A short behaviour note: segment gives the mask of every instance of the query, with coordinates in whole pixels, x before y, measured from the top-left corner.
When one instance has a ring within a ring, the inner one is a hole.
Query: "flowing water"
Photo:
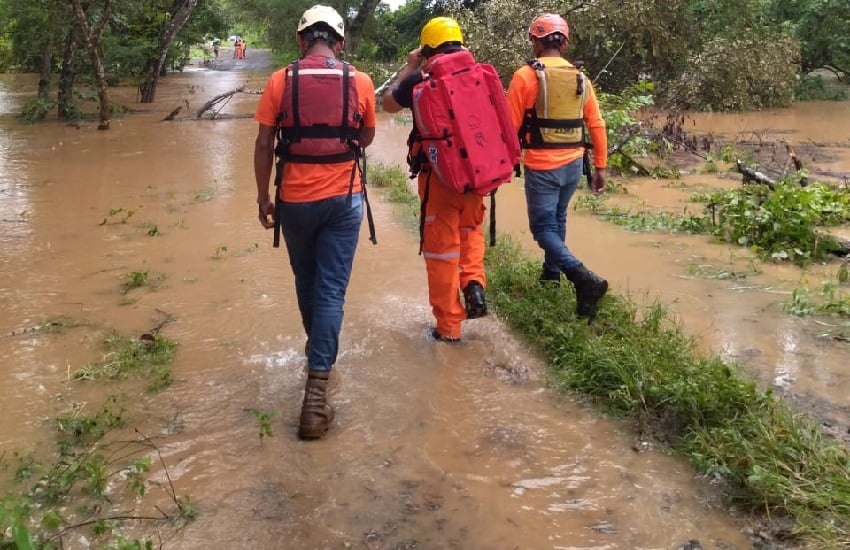
[[[24,127],[13,116],[34,90],[34,79],[4,76],[0,82],[0,359],[0,457],[16,451],[46,453],[52,443],[53,417],[77,403],[93,413],[110,394],[124,396],[128,439],[135,429],[155,440],[165,466],[154,465],[152,488],[136,509],[140,515],[170,506],[169,481],[198,508],[199,518],[175,534],[161,525],[139,525],[139,534],[163,528],[163,548],[512,548],[593,549],[672,548],[696,538],[707,548],[750,548],[739,522],[720,510],[717,488],[694,476],[689,464],[637,443],[631,427],[607,420],[573,399],[558,396],[543,386],[544,363],[493,317],[467,322],[462,346],[435,344],[427,337],[430,320],[424,269],[414,234],[374,192],[378,246],[362,237],[349,290],[333,399],[338,419],[325,439],[304,444],[295,437],[304,377],[303,335],[285,251],[271,249],[271,235],[257,223],[251,154],[257,125],[248,118],[161,123],[161,119],[185,100],[194,110],[212,96],[242,85],[262,87],[263,73],[198,71],[165,78],[155,105],[136,106],[132,90],[113,89],[114,99],[144,110],[114,119],[108,132],[51,123]],[[568,241],[581,259],[612,282],[612,291],[667,302],[706,349],[738,358],[765,385],[776,385],[840,423],[848,418],[848,345],[818,338],[819,325],[782,313],[780,305],[805,274],[787,266],[764,266],[752,280],[720,280],[693,275],[692,265],[738,270],[749,261],[744,253],[697,237],[629,233],[580,212],[571,214]],[[160,326],[162,334],[180,344],[171,388],[149,395],[133,384],[73,381],[68,374],[102,357],[101,341],[111,331],[137,336]],[[408,127],[382,115],[370,162],[400,163]],[[498,226],[535,250],[527,230],[524,208],[500,208]],[[848,165],[845,104],[827,104],[835,124],[837,165]],[[654,180],[635,180],[628,189],[647,200],[682,200]],[[240,93],[227,106],[228,114],[251,114],[258,96]],[[272,437],[260,438],[252,410],[273,411]],[[500,205],[525,204],[517,181],[500,191]],[[73,322],[57,335],[32,329],[62,315]],[[708,125],[769,124],[771,114],[738,121],[716,116]],[[128,275],[147,271],[149,285],[125,291]],[[806,128],[807,105],[795,110],[795,129]],[[66,548],[86,547],[84,539],[70,538]],[[113,510],[127,510],[129,503],[116,501]]]

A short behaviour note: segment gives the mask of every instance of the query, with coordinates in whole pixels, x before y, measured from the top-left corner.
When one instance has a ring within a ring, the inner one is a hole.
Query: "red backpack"
[[[423,81],[415,86],[413,92],[413,110],[421,153],[442,182],[460,193],[470,192],[486,195],[511,179],[520,158],[520,147],[503,89],[495,68],[491,65],[477,62],[467,49],[435,56],[426,65]]]

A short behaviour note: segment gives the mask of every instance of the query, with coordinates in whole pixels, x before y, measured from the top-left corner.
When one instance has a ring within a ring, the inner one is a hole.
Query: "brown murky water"
[[[51,419],[77,401],[96,409],[108,394],[122,393],[129,404],[127,425],[155,438],[179,495],[188,495],[201,512],[197,521],[164,541],[164,548],[674,548],[689,539],[699,539],[705,548],[749,548],[738,523],[719,511],[713,487],[695,478],[688,464],[655,451],[636,453],[633,432],[543,388],[541,361],[493,318],[469,322],[463,346],[434,345],[427,336],[430,319],[424,273],[415,238],[386,204],[374,198],[379,245],[361,241],[348,298],[334,396],[338,421],[326,439],[307,444],[294,438],[303,383],[303,338],[285,251],[271,249],[271,236],[256,223],[251,154],[256,127],[250,119],[165,123],[158,121],[184,98],[195,108],[208,98],[246,82],[261,87],[265,74],[196,72],[167,78],[149,112],[114,119],[109,132],[51,124],[23,127],[11,116],[34,90],[31,80],[5,77],[0,81],[0,206],[0,358],[0,453],[50,448]],[[611,279],[614,291],[668,301],[705,347],[741,359],[762,380],[846,413],[848,346],[818,339],[815,324],[785,315],[779,306],[803,275],[792,268],[765,266],[753,280],[728,282],[688,275],[691,264],[735,270],[748,261],[744,253],[697,238],[632,234],[578,212],[570,218],[570,244],[589,266]],[[172,387],[153,396],[129,385],[71,382],[67,374],[102,356],[99,344],[109,329],[131,335],[144,333],[171,316],[162,333],[180,343]],[[383,117],[370,156],[373,162],[399,162],[407,127]],[[501,208],[498,223],[533,248],[522,208]],[[154,486],[141,505],[144,511],[169,504],[164,471],[155,467]],[[62,314],[82,324],[54,336],[24,330]],[[274,411],[273,437],[260,440],[250,409]],[[127,274],[147,270],[154,285],[122,293]],[[257,96],[239,95],[228,107],[229,113],[252,113]],[[500,190],[501,205],[523,203],[519,182]],[[630,182],[635,193],[653,194],[657,181]],[[118,100],[133,105],[133,92],[116,90]]]

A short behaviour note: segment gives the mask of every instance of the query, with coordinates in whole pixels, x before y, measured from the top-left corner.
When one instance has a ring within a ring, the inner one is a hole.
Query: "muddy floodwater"
[[[27,127],[13,116],[36,89],[32,78],[2,75],[0,91],[0,457],[30,451],[47,456],[54,442],[53,418],[76,404],[95,412],[110,395],[120,395],[126,404],[124,435],[145,434],[155,441],[166,467],[155,461],[148,493],[139,503],[111,501],[113,511],[135,509],[141,516],[169,506],[168,480],[198,508],[198,518],[177,533],[158,523],[134,526],[136,536],[162,530],[162,548],[577,549],[675,548],[694,538],[706,549],[751,548],[741,521],[722,510],[718,488],[694,475],[688,463],[637,443],[631,427],[607,419],[575,400],[556,395],[544,385],[545,364],[493,316],[467,323],[462,345],[435,344],[430,338],[425,274],[416,236],[377,192],[372,193],[379,244],[368,243],[365,223],[349,290],[332,398],[338,418],[325,440],[305,443],[295,437],[305,374],[304,340],[285,250],[271,248],[271,235],[257,223],[252,158],[256,125],[250,118],[259,96],[239,93],[226,107],[228,120],[160,122],[178,104],[197,108],[212,96],[245,84],[260,89],[267,72],[193,71],[164,78],[155,105],[136,105],[134,90],[113,89],[113,100],[141,111],[115,117],[108,132],[50,122]],[[667,303],[705,350],[739,360],[763,387],[775,387],[839,431],[850,425],[850,345],[822,335],[846,329],[788,315],[781,308],[795,286],[820,280],[833,266],[762,265],[743,280],[701,276],[715,270],[749,273],[754,260],[744,251],[692,236],[628,232],[580,211],[570,213],[568,242],[585,264],[610,280],[613,292]],[[777,130],[825,155],[818,167],[831,173],[850,172],[850,104],[819,102],[776,113],[706,116],[697,121],[708,131]],[[135,337],[156,328],[179,345],[170,388],[151,394],[138,384],[71,380],[69,374],[103,357],[102,339],[112,331]],[[498,215],[498,226],[537,253],[527,228],[520,180],[501,189]],[[382,114],[369,162],[401,163],[408,126]],[[639,179],[626,182],[630,194],[648,204],[679,205],[687,195],[666,181]],[[273,411],[271,437],[260,438],[252,410]],[[33,329],[61,316],[69,326],[56,334]],[[707,183],[690,174],[685,184],[731,186],[737,182],[715,176]],[[128,276],[146,271],[148,284],[127,290]],[[86,548],[86,540],[70,536],[66,548]]]

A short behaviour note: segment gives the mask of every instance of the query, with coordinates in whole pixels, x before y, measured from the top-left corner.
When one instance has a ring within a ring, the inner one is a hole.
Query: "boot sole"
[[[475,319],[483,317],[487,315],[487,309],[485,304],[481,306],[474,306],[467,309],[467,319]]]

